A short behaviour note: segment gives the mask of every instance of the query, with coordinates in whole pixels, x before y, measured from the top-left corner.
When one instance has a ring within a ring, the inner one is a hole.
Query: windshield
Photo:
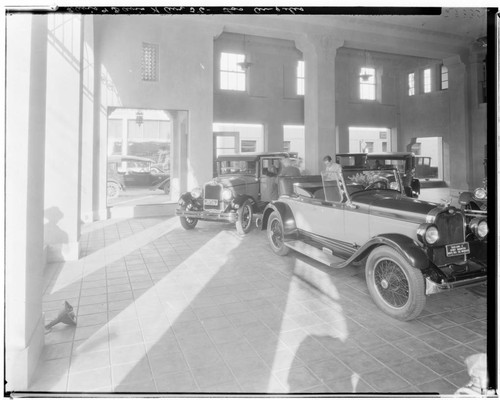
[[[401,192],[401,186],[399,176],[397,170],[391,169],[371,170],[365,169],[345,170],[345,168],[342,172],[343,179],[345,183],[347,192],[351,194],[364,191],[380,189],[385,190],[393,190]]]
[[[218,170],[220,176],[226,175],[237,174],[251,175],[255,175],[256,171],[256,161],[247,161],[233,160],[231,161],[224,161],[218,162],[219,166]]]
[[[370,159],[370,157],[367,161],[370,168],[375,169],[390,167],[394,167],[398,169],[401,173],[405,173],[408,169],[406,164],[407,164],[406,160],[402,159]]]

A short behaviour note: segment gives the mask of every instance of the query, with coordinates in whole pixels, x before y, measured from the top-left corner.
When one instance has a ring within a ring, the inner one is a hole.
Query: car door
[[[323,239],[343,241],[344,231],[344,212],[345,207],[338,186],[338,182],[334,181],[329,184],[325,183],[314,192],[312,198],[299,202],[293,202],[292,210],[294,215],[297,228],[301,231],[312,236],[318,235]]]

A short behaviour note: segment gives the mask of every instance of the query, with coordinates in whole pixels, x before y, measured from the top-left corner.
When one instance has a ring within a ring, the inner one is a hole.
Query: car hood
[[[235,193],[240,194],[245,193],[249,184],[255,184],[256,180],[255,176],[245,176],[239,175],[237,176],[226,176],[214,178],[214,182],[222,184],[226,188],[233,188]]]
[[[400,214],[403,219],[412,216],[410,219],[415,219],[424,221],[429,211],[441,205],[437,203],[424,201],[408,197],[398,192],[383,190],[369,190],[355,195],[352,200],[353,204],[361,204],[368,205],[371,212],[389,212],[392,214]]]

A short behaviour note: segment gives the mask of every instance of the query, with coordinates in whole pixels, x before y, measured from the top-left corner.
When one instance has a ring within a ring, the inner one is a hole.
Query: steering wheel
[[[374,182],[373,182],[366,187],[365,190],[374,189],[374,188],[379,189],[386,189],[388,188],[388,184],[386,181],[382,180],[378,180]]]

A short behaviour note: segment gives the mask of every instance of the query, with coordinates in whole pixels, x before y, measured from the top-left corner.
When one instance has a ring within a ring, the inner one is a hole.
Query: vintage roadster
[[[293,192],[281,195],[279,199],[268,204],[263,214],[262,229],[266,229],[269,243],[273,251],[279,255],[286,255],[292,249],[334,268],[343,268],[355,263],[364,263],[367,286],[373,300],[379,308],[392,317],[402,320],[409,320],[418,316],[424,308],[427,295],[462,286],[484,283],[487,274],[486,253],[488,226],[485,218],[474,218],[467,223],[464,213],[455,207],[422,201],[405,196],[399,170],[392,168],[373,169],[354,167],[342,167],[342,172],[324,173],[319,179],[312,176],[308,182],[293,182]]]
[[[235,223],[237,232],[243,236],[251,230],[254,215],[261,213],[267,204],[273,199],[277,199],[280,192],[279,187],[280,173],[282,168],[281,161],[286,158],[294,160],[298,154],[286,152],[270,152],[266,153],[244,153],[219,156],[216,161],[216,177],[205,184],[181,195],[175,212],[180,218],[181,225],[186,229],[193,229],[199,220]]]

